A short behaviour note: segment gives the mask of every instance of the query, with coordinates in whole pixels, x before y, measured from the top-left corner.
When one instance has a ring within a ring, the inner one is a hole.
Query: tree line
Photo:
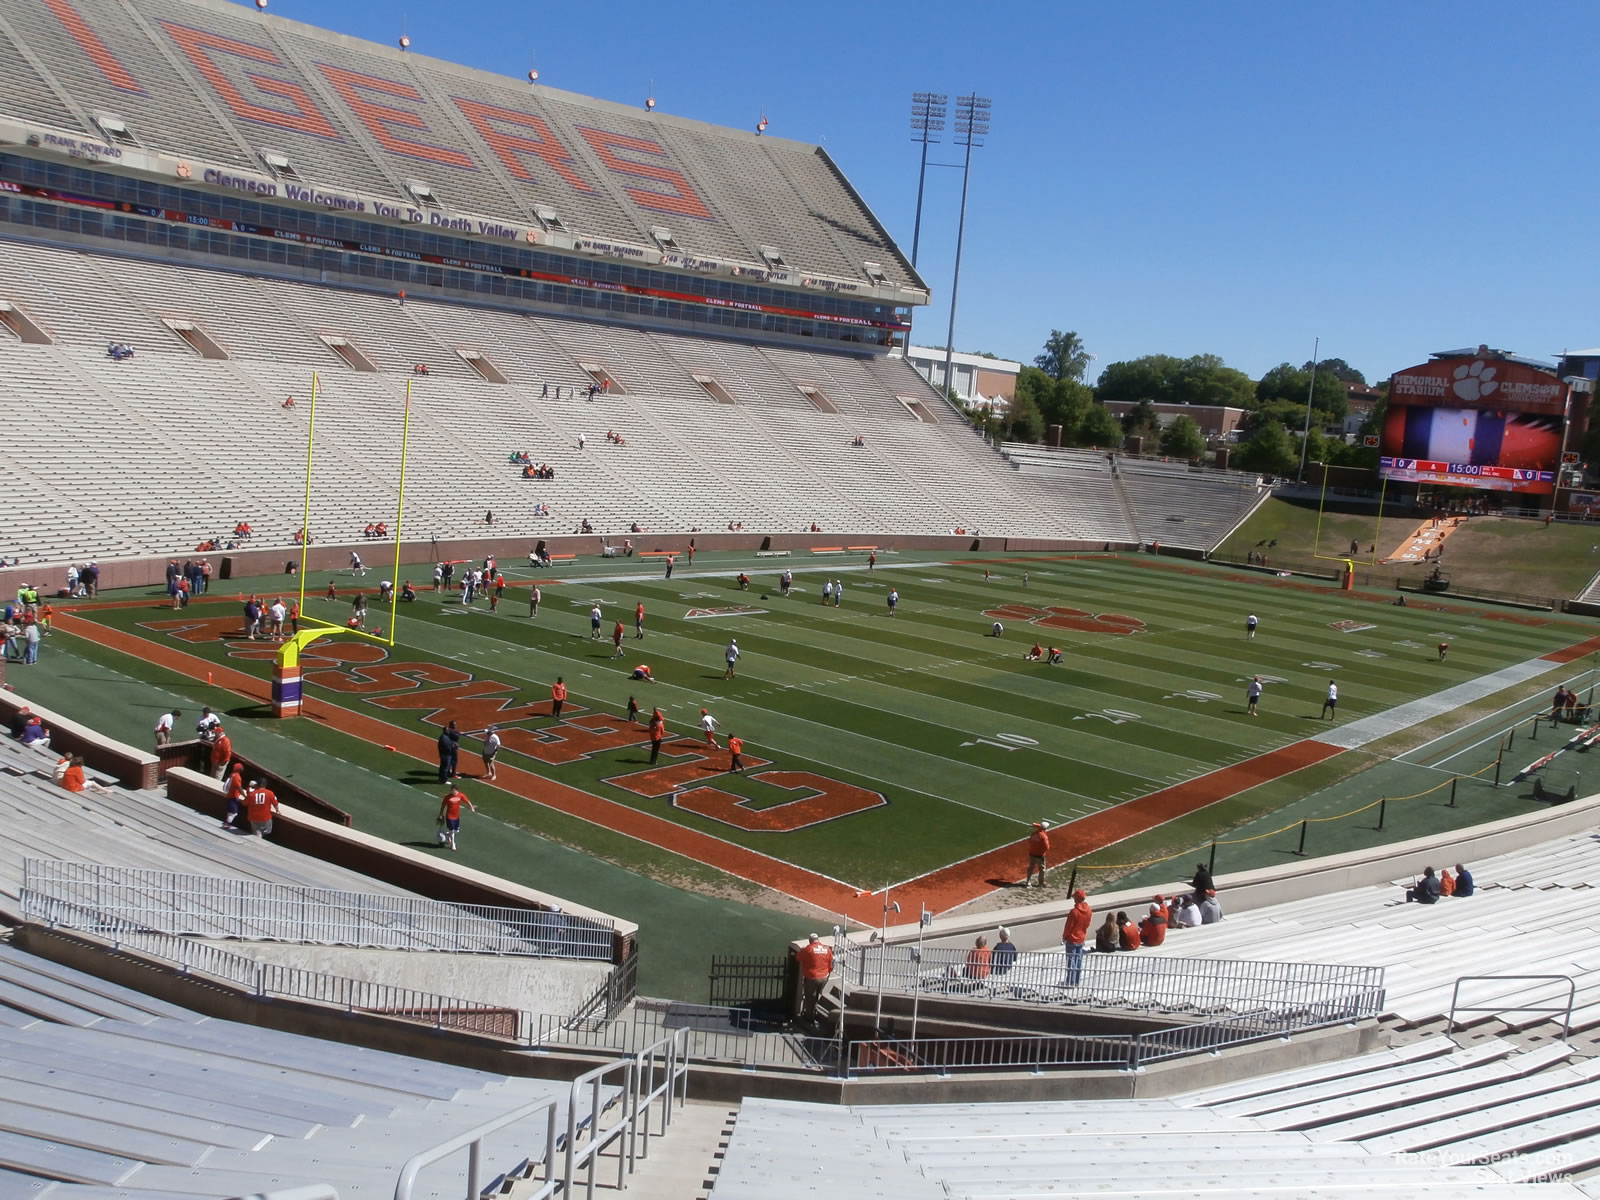
[[[1157,354],[1109,364],[1092,387],[1083,380],[1092,359],[1077,332],[1053,330],[1032,365],[1021,368],[1010,410],[1001,419],[1000,435],[1007,440],[1040,443],[1050,425],[1061,425],[1064,446],[1120,447],[1125,437],[1138,435],[1172,458],[1197,459],[1206,452],[1206,439],[1195,419],[1183,414],[1163,425],[1154,408],[1159,404],[1233,406],[1244,410],[1242,441],[1233,460],[1239,467],[1274,474],[1290,474],[1297,470],[1309,390],[1313,417],[1306,447],[1306,461],[1376,468],[1378,451],[1323,435],[1320,428],[1341,423],[1347,414],[1347,386],[1366,384],[1363,374],[1340,358],[1327,358],[1314,365],[1282,363],[1256,381],[1209,353],[1186,358]],[[1382,423],[1382,398],[1361,428],[1361,435],[1378,432]],[[1132,407],[1120,420],[1106,406],[1123,401]],[[971,412],[974,422],[984,422],[987,414]]]

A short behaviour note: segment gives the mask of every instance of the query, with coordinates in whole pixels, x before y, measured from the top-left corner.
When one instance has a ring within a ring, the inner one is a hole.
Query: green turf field
[[[511,591],[498,613],[426,592],[402,613],[390,662],[436,664],[465,678],[507,685],[491,704],[461,713],[468,728],[504,702],[502,723],[539,731],[555,723],[522,705],[542,705],[557,674],[567,678],[574,708],[621,713],[630,694],[664,710],[673,734],[691,734],[704,707],[774,770],[806,772],[884,797],[886,803],[788,832],[743,827],[610,782],[649,768],[642,733],[576,761],[548,764],[508,748],[504,761],[866,890],[914,878],[969,855],[1017,840],[1032,819],[1072,820],[1314,734],[1327,680],[1341,683],[1340,721],[1350,720],[1582,639],[1582,629],[1411,610],[1209,571],[1195,574],[1109,558],[1053,560],[982,565],[884,561],[870,573],[857,561],[804,562],[791,598],[777,596],[774,564],[729,558],[664,577],[654,567],[605,562],[546,590],[538,620],[529,620],[524,591]],[[401,677],[366,684],[346,663],[316,666],[314,646],[307,661],[308,692],[431,738],[454,710]],[[96,619],[264,675],[268,663],[244,661],[211,632],[198,643],[173,641],[166,608],[106,608]],[[755,814],[794,799],[794,792],[721,772],[726,755],[706,761],[707,780]],[[397,775],[422,789],[418,812],[432,803],[436,780],[428,768],[409,762]],[[1243,689],[1253,673],[1268,683],[1258,720],[1244,715]],[[1066,651],[1061,667],[1023,661],[1034,641]],[[723,647],[734,636],[743,650],[736,680],[723,679]],[[824,574],[845,581],[843,606],[819,603]],[[235,616],[232,604],[195,606],[176,620]],[[342,617],[349,604],[308,598],[307,611]],[[594,602],[605,612],[603,641],[591,640],[588,613]],[[609,633],[618,617],[627,625],[622,658],[614,658]],[[351,757],[396,774],[379,753],[352,747]],[[647,605],[646,639],[633,638],[633,605]],[[648,661],[659,683],[633,683],[627,671]],[[738,568],[762,572],[749,593],[733,584]],[[536,809],[520,815],[529,829],[546,830],[548,814]],[[758,611],[690,618],[691,611],[742,606]],[[1244,616],[1253,610],[1262,620],[1256,640],[1244,639]],[[1004,638],[987,636],[993,612],[1007,625]],[[894,619],[885,604],[891,586],[902,594]],[[1347,633],[1331,626],[1343,618],[1367,627]],[[334,575],[346,596],[362,581]],[[321,594],[326,575],[308,581],[308,596]],[[1441,664],[1433,647],[1450,640],[1450,658]],[[550,830],[582,846],[590,835]]]

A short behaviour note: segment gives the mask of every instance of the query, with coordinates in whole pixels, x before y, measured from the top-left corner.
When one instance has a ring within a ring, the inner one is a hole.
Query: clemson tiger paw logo
[[[1098,614],[1074,608],[1057,606],[1042,608],[1020,605],[1007,605],[983,611],[985,616],[1002,621],[1024,622],[1053,629],[1062,629],[1091,633],[1125,635],[1145,631],[1145,622],[1135,617],[1108,613]]]
[[[1460,400],[1474,402],[1489,396],[1497,390],[1499,385],[1495,380],[1497,369],[1493,367],[1486,367],[1481,360],[1475,360],[1471,364],[1457,367],[1454,372],[1453,392]]]

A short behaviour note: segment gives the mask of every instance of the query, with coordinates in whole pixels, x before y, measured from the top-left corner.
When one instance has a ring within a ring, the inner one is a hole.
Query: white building
[[[1022,363],[963,353],[956,353],[952,356],[951,371],[955,393],[958,399],[967,404],[989,404],[997,413],[1006,411],[1015,393],[1017,377],[1022,367]],[[936,388],[945,390],[945,349],[911,345],[904,353],[907,360]]]

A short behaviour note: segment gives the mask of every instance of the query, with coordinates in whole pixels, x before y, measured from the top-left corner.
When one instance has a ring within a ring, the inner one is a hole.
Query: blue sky
[[[975,155],[955,344],[1030,361],[1051,328],[1078,330],[1097,359],[1091,369],[1146,353],[1214,353],[1255,377],[1279,362],[1310,359],[1314,339],[1376,380],[1442,349],[1484,342],[1538,358],[1600,342],[1596,311],[1593,133],[1600,79],[1587,54],[1600,38],[1600,4],[1475,2],[1173,3],[922,4],[897,8],[826,2],[797,5],[612,1],[602,9],[495,0],[402,6],[370,0],[272,0],[271,12],[391,44],[405,26],[417,51],[519,77],[536,63],[546,85],[641,106],[652,86],[662,112],[750,128],[764,109],[774,134],[824,144],[909,255],[916,195],[917,148],[909,141],[909,94],[921,89],[992,97],[993,134]],[[961,173],[930,170],[919,265],[935,297],[917,316],[917,342],[944,344]],[[956,161],[949,144],[933,159]]]

